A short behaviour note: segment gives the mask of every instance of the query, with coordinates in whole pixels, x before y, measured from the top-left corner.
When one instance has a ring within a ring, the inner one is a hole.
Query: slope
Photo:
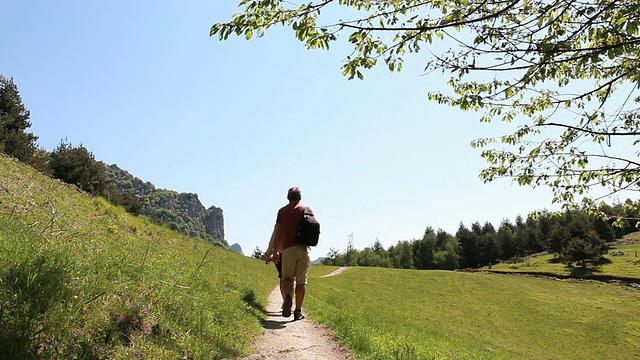
[[[143,358],[166,359],[222,358],[239,356],[250,352],[254,338],[261,333],[267,295],[275,285],[272,269],[259,261],[244,257],[201,240],[190,238],[155,224],[143,217],[135,217],[99,198],[92,198],[77,189],[45,176],[9,158],[0,155],[0,324],[0,353],[11,358]]]

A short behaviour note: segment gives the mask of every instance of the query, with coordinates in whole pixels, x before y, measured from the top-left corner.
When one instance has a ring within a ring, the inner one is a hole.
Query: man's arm
[[[282,242],[282,233],[281,224],[276,224],[275,226],[274,233],[273,254],[273,259],[275,263],[279,263],[280,261],[279,252],[277,251],[281,248]]]
[[[267,251],[264,252],[265,262],[266,263],[268,264],[273,256],[273,241],[275,238],[276,232],[276,228],[274,225],[272,233],[271,234],[271,239],[269,239],[269,247],[267,247]]]
[[[265,253],[265,263],[269,264],[268,263],[272,260],[272,258],[274,251],[275,230],[275,226],[274,226],[268,247]]]

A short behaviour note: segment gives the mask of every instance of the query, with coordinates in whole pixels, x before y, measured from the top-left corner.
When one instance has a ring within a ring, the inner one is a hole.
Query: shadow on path
[[[265,320],[262,325],[264,329],[268,329],[273,330],[282,329],[286,327],[286,324],[290,321],[286,320],[277,321],[275,320]]]

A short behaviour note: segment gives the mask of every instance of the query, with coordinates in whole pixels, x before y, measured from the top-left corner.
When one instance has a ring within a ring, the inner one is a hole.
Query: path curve
[[[343,347],[339,345],[331,333],[330,329],[313,323],[307,319],[293,321],[293,315],[288,318],[281,317],[281,308],[282,300],[278,285],[269,296],[266,309],[267,317],[263,325],[264,329],[264,335],[256,345],[257,353],[241,359],[246,360],[268,359],[289,360],[307,359],[312,360],[354,360]]]
[[[345,271],[349,267],[340,267],[339,269],[335,270],[328,274],[319,277],[321,277],[321,278],[333,276],[337,275]]]

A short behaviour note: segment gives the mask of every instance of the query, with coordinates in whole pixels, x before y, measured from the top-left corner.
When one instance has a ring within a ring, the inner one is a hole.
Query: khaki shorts
[[[295,279],[296,283],[306,285],[310,261],[308,247],[303,245],[295,245],[283,250],[282,255],[282,280],[289,280],[293,281]]]

